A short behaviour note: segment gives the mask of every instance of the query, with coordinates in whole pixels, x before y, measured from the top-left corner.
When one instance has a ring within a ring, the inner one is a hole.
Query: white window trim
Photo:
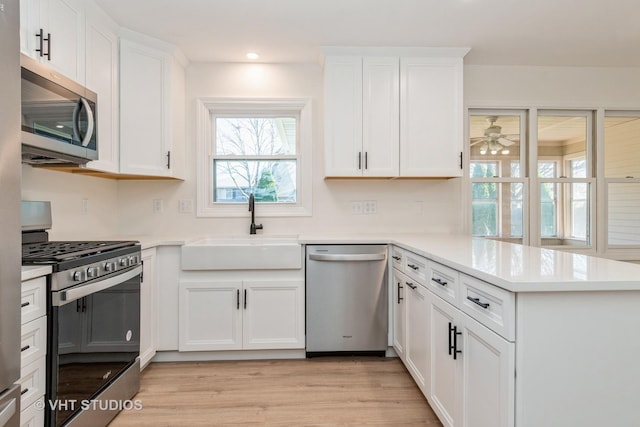
[[[297,188],[297,203],[293,204],[260,203],[256,210],[256,214],[261,217],[277,217],[312,216],[312,121],[311,100],[307,98],[198,98],[196,102],[196,111],[197,179],[197,217],[247,217],[247,204],[232,204],[214,203],[212,199],[213,190],[212,185],[212,168],[208,161],[212,156],[212,112],[216,111],[233,112],[256,112],[263,111],[267,113],[277,110],[292,110],[299,111],[299,158],[297,171],[299,175],[299,188]]]

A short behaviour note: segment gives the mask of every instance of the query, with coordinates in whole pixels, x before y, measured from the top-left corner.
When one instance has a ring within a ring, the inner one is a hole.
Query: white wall
[[[191,64],[186,72],[186,180],[182,182],[150,181],[111,181],[56,172],[30,170],[23,173],[23,198],[51,198],[54,207],[55,235],[95,229],[96,225],[114,233],[132,235],[194,236],[216,234],[247,234],[249,212],[246,218],[196,218],[194,214],[178,214],[178,200],[196,198],[195,167],[195,127],[194,102],[197,97],[311,97],[313,104],[313,216],[297,218],[260,218],[258,206],[257,219],[265,225],[265,234],[283,234],[317,232],[452,231],[462,230],[461,179],[443,180],[419,180],[327,181],[323,180],[322,68],[315,64]],[[640,108],[640,69],[547,67],[468,66],[465,70],[465,104],[469,107],[573,107]],[[350,200],[377,200],[378,213],[374,215],[351,215]],[[80,213],[81,200],[84,196],[90,198],[90,214],[85,216]],[[152,213],[153,199],[164,199],[164,213]]]
[[[50,233],[51,240],[98,238],[117,233],[118,202],[116,181],[36,168],[26,165],[22,165],[22,200],[50,200],[52,204],[52,217],[53,227]],[[83,213],[82,199],[87,199],[87,212]]]

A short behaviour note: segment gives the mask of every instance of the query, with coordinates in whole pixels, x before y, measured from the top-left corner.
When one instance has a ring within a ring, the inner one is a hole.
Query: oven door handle
[[[139,265],[132,269],[114,276],[88,284],[79,286],[59,292],[52,293],[52,304],[55,306],[62,306],[73,301],[123,283],[142,273],[142,266]]]

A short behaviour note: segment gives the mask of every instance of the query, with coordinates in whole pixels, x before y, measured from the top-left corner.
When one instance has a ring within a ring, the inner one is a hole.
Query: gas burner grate
[[[136,241],[51,241],[47,242],[24,244],[22,247],[22,258],[23,264],[43,262],[59,262],[77,258],[89,256],[136,244]]]

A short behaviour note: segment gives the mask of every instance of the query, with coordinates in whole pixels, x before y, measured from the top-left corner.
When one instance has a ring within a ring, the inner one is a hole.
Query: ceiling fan
[[[488,152],[493,155],[497,154],[499,152],[502,154],[509,154],[509,151],[508,147],[516,143],[512,138],[516,138],[520,135],[516,134],[510,135],[502,133],[502,127],[496,124],[499,116],[487,116],[486,120],[489,126],[484,131],[484,136],[481,137],[471,138],[471,146],[481,143],[480,154],[484,156]]]

